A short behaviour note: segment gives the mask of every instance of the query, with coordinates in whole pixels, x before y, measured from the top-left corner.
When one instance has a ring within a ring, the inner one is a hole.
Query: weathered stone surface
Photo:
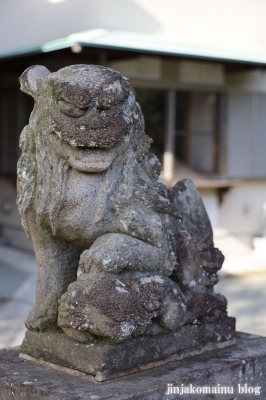
[[[68,335],[74,339],[77,331],[79,335],[84,334],[84,343],[88,342],[87,336],[88,331],[98,336],[107,337],[115,341],[126,339],[133,335],[137,336],[147,331],[152,323],[152,319],[156,317],[162,331],[176,329],[182,325],[185,319],[186,305],[186,299],[179,286],[167,277],[162,277],[158,275],[137,278],[133,276],[101,273],[93,274],[82,274],[76,281],[69,285],[68,290],[62,297],[60,301],[58,323],[63,330],[72,329],[71,333],[67,331]]]
[[[174,332],[162,335],[138,338],[120,343],[110,344],[103,340],[99,340],[86,345],[78,342],[74,342],[63,333],[49,333],[27,332],[21,348],[21,352],[42,360],[47,361],[90,374],[94,376],[96,380],[101,381],[108,380],[118,376],[134,372],[151,367],[157,363],[163,364],[187,357],[192,354],[198,353],[218,347],[231,345],[235,330],[235,318],[227,318],[218,322],[207,323],[200,325],[186,325]]]
[[[213,386],[228,387],[232,386],[235,394],[206,394],[202,396],[195,394],[185,394],[179,397],[185,400],[197,399],[218,400],[266,399],[266,338],[244,334],[236,334],[236,345],[226,348],[207,352],[203,354],[148,370],[139,372],[99,384],[92,381],[28,361],[24,361],[18,357],[20,350],[10,349],[0,351],[0,400],[88,400],[92,399],[97,400],[157,400],[178,399],[179,395],[166,395],[168,383],[178,387],[192,385],[196,387]],[[260,387],[260,395],[248,394],[238,394],[238,385],[244,387],[245,383],[249,387]]]
[[[222,267],[223,256],[219,250],[214,248],[212,228],[200,196],[192,182],[188,180],[179,181],[171,191],[157,181],[160,171],[160,162],[149,150],[151,140],[145,133],[142,113],[126,78],[119,73],[108,68],[94,65],[74,65],[52,73],[42,66],[34,66],[27,69],[20,78],[22,90],[34,97],[35,105],[28,125],[22,131],[20,142],[22,153],[18,165],[18,204],[25,230],[33,241],[38,267],[38,278],[36,288],[36,305],[25,323],[31,332],[56,332],[59,338],[62,330],[72,341],[67,350],[61,346],[61,357],[58,362],[65,359],[65,354],[75,347],[77,342],[89,345],[99,341],[106,345],[134,340],[144,335],[147,348],[142,350],[150,362],[149,347],[153,336],[166,335],[154,340],[170,340],[172,334],[178,336],[182,348],[180,329],[189,337],[183,339],[194,349],[193,328],[206,334],[206,338],[195,338],[197,347],[213,341],[228,341],[228,335],[210,329],[211,338],[203,327],[221,326],[227,321],[226,298],[214,292],[213,287],[218,281],[217,271]],[[158,360],[168,358],[167,350],[160,349]],[[23,345],[24,351],[31,355],[30,343],[26,346],[27,338]],[[77,278],[78,265],[83,273]],[[232,325],[229,340],[234,336]]]

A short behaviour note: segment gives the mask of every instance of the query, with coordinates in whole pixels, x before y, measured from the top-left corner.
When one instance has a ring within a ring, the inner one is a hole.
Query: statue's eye
[[[60,100],[59,102],[58,100],[58,105],[61,112],[69,116],[76,118],[80,117],[84,115],[86,110],[85,109],[81,109],[68,102],[64,101],[65,100]]]
[[[104,92],[99,96],[98,95],[97,104],[97,109],[102,110],[106,110],[111,109],[114,104],[113,98],[109,95]]]
[[[104,110],[106,110],[110,109],[112,105],[106,101],[99,101],[97,105],[97,109],[101,111]]]

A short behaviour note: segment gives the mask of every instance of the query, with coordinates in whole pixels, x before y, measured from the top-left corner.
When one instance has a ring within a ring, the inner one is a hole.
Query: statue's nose
[[[89,109],[82,118],[79,119],[80,129],[82,131],[90,131],[97,130],[105,126],[106,125],[103,120],[103,119],[97,110],[93,109]]]

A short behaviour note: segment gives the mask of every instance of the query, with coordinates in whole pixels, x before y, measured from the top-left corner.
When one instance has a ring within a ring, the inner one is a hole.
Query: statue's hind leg
[[[76,279],[79,257],[82,250],[72,244],[68,243],[62,239],[54,237],[49,228],[42,227],[40,228],[37,224],[33,222],[30,227],[36,258],[38,269],[37,281],[35,290],[36,302],[34,309],[30,313],[25,323],[26,327],[30,330],[40,331],[44,331],[48,329],[57,329],[58,301],[62,295],[67,290],[67,286]]]

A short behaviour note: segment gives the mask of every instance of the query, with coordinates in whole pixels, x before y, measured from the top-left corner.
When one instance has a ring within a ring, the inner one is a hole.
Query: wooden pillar
[[[100,51],[99,54],[99,65],[104,66],[108,66],[108,59],[106,51]]]
[[[165,140],[165,146],[163,158],[163,175],[166,180],[170,180],[173,178],[175,157],[174,153],[175,143],[175,137],[176,115],[176,91],[171,89],[167,91],[166,112],[166,117]]]

